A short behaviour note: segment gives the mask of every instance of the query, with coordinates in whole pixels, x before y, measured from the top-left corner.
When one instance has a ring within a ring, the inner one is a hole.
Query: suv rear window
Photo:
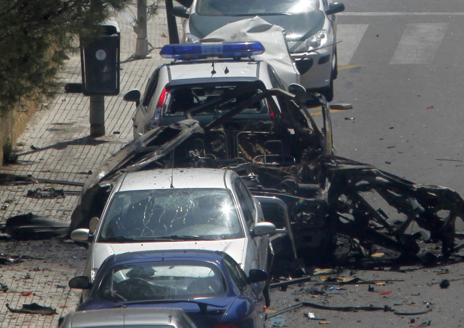
[[[229,93],[234,91],[237,87],[236,85],[216,85],[212,86],[185,86],[173,88],[170,89],[170,96],[169,103],[164,113],[165,116],[183,116],[185,111],[194,107],[202,105],[216,100],[220,100]],[[228,111],[237,102],[237,98],[231,98],[229,102],[214,106],[194,114],[197,115],[208,115],[221,114]],[[266,114],[268,110],[265,100],[262,100],[245,109],[240,114]]]

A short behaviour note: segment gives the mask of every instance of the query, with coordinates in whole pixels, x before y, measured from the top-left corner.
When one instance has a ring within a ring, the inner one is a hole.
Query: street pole
[[[179,37],[177,28],[176,19],[173,13],[173,0],[165,0],[166,11],[167,17],[167,21],[169,38],[169,42],[172,44],[178,44],[179,42]]]
[[[139,59],[147,57],[148,51],[147,28],[147,7],[146,0],[137,0],[137,19],[135,29],[137,35],[136,44],[136,48],[135,52],[134,57]]]
[[[105,108],[104,101],[104,96],[98,95],[90,96],[90,113],[89,117],[90,125],[90,137],[99,137],[105,135],[105,121],[104,106]]]

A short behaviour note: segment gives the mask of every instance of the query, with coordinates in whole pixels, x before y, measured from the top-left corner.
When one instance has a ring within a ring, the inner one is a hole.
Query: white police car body
[[[286,83],[281,80],[273,67],[265,61],[253,59],[253,55],[264,51],[261,44],[257,42],[251,42],[231,43],[222,43],[167,45],[161,51],[161,55],[172,59],[172,62],[157,67],[151,75],[142,96],[138,90],[133,90],[126,94],[125,100],[135,102],[137,107],[133,116],[133,132],[135,138],[160,125],[167,125],[185,118],[185,111],[202,105],[220,98],[228,92],[234,91],[248,83],[255,81],[265,89],[277,88],[286,89]],[[238,120],[245,120],[268,119],[269,106],[278,106],[277,103],[272,103],[268,100],[264,100],[259,103],[252,105],[234,118]],[[223,113],[220,107],[212,111],[209,108],[207,112],[197,112],[194,117],[202,123],[213,119]],[[230,44],[233,50],[228,50],[226,44]]]

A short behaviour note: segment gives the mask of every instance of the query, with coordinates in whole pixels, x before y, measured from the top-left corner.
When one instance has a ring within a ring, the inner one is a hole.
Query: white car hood
[[[283,28],[277,25],[274,25],[259,17],[253,17],[229,23],[205,36],[201,41],[258,41],[262,43],[265,49],[263,54],[254,56],[254,58],[268,62],[276,70],[277,74],[287,86],[293,83],[300,83],[300,75],[295,67],[288,51]]]
[[[229,255],[239,264],[243,267],[244,266],[246,246],[246,238],[241,238],[239,239],[216,240],[200,241],[187,241],[165,242],[111,243],[96,243],[93,245],[92,258],[92,269],[97,270],[106,258],[114,254],[119,254],[129,252],[156,250],[200,249],[216,251],[223,251]]]

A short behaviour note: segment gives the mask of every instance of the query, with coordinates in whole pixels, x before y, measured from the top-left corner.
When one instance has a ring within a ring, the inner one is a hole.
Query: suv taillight
[[[158,126],[160,120],[163,107],[164,106],[168,96],[168,92],[167,92],[166,88],[163,88],[161,92],[155,107],[154,109],[153,116],[150,120],[149,124],[148,125],[148,129],[152,129]]]
[[[156,109],[161,109],[163,106],[166,100],[166,95],[167,91],[166,88],[163,88],[159,97],[158,101],[156,105]]]

